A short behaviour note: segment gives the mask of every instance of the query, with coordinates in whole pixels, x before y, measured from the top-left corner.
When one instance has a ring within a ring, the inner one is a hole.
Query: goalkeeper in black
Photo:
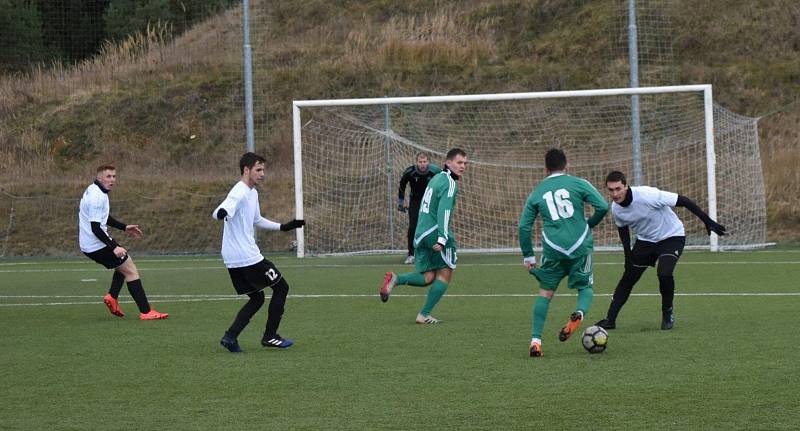
[[[399,183],[398,198],[398,211],[403,212],[408,212],[409,218],[407,237],[407,254],[404,264],[414,264],[414,247],[413,243],[418,217],[420,205],[422,199],[426,188],[431,178],[442,170],[434,164],[430,164],[428,155],[424,152],[416,153],[416,163],[410,166],[404,171]],[[408,204],[405,200],[405,189],[408,184],[410,189]]]

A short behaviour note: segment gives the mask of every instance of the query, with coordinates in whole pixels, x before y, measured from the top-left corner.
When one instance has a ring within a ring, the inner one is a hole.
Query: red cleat
[[[395,273],[391,272],[387,272],[384,279],[379,292],[380,298],[382,302],[388,302],[392,290],[397,281],[397,277]]]
[[[140,313],[140,320],[156,320],[165,319],[170,315],[167,313],[161,313],[157,311],[151,309],[148,313]]]
[[[119,317],[124,317],[124,313],[120,309],[118,300],[109,294],[108,293],[103,297],[103,301],[111,313],[112,314]]]

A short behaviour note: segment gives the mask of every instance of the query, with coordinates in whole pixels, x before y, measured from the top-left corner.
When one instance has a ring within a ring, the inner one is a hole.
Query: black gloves
[[[406,212],[406,208],[404,206],[404,201],[402,198],[398,198],[398,206],[397,208],[399,212]]]
[[[293,220],[287,223],[283,224],[280,225],[280,230],[283,231],[288,231],[296,229],[304,226],[305,225],[305,221],[301,219],[302,220],[293,219]]]
[[[713,232],[720,236],[723,236],[727,234],[726,228],[722,225],[719,224],[712,220],[709,220],[705,225],[708,234],[709,236],[711,232]]]

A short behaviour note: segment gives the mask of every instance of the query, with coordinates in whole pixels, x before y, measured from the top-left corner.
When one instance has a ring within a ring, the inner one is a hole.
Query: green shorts
[[[580,290],[593,286],[592,255],[588,254],[579,258],[555,260],[543,258],[540,266],[530,270],[530,273],[539,281],[541,289],[555,291],[563,278],[568,276],[568,288]]]
[[[417,272],[423,273],[445,268],[455,269],[457,260],[456,245],[455,240],[450,238],[444,248],[438,252],[434,251],[432,247],[436,244],[436,239],[435,235],[430,235],[414,248],[415,264],[415,268]]]

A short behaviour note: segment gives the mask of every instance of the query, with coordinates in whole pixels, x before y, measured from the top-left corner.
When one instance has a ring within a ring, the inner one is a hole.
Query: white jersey
[[[212,217],[216,219],[217,212],[221,209],[225,209],[227,215],[224,222],[222,246],[221,252],[226,268],[246,267],[257,263],[264,259],[255,241],[255,226],[268,230],[280,230],[280,224],[261,217],[258,194],[255,188],[251,188],[240,180],[230,191],[226,198],[212,213]]]
[[[86,189],[80,202],[79,211],[79,245],[82,252],[87,253],[91,253],[106,247],[104,243],[98,239],[91,229],[91,222],[99,222],[102,230],[108,234],[107,222],[110,212],[110,205],[108,196],[96,183],[92,183]]]
[[[632,201],[626,208],[613,201],[612,205],[612,212],[617,227],[629,226],[635,233],[637,239],[652,242],[658,242],[670,237],[685,236],[684,225],[671,208],[677,204],[678,194],[660,190],[653,187],[643,186],[629,187],[632,195]]]

